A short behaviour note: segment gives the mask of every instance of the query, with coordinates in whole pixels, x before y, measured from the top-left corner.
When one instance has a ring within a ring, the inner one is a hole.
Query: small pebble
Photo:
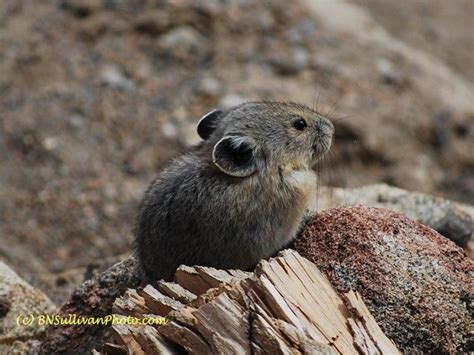
[[[247,98],[238,94],[228,94],[224,96],[219,100],[219,108],[226,109],[228,109],[239,105],[250,100]]]
[[[103,69],[101,74],[102,82],[106,85],[112,88],[121,90],[126,91],[131,91],[135,89],[135,85],[133,81],[126,77],[119,69],[114,66],[108,66]]]
[[[201,34],[191,27],[187,26],[182,26],[168,32],[160,37],[159,42],[160,47],[176,58],[185,59],[191,56],[199,58],[206,49],[207,45],[206,39]]]
[[[53,137],[48,137],[44,139],[43,144],[44,148],[49,151],[56,149],[58,146],[58,142],[57,138]]]
[[[66,118],[67,122],[71,127],[75,128],[79,128],[83,126],[85,122],[85,117],[78,113],[73,113]]]
[[[206,95],[213,96],[217,96],[219,93],[221,89],[221,83],[216,79],[212,77],[205,77],[200,79],[196,88],[199,93]]]
[[[168,138],[174,138],[177,136],[178,132],[176,125],[170,122],[166,122],[161,125],[161,130],[164,136]]]
[[[396,70],[391,62],[385,58],[377,58],[376,61],[376,66],[378,71],[381,75],[384,82],[385,83],[390,85],[399,84],[402,82],[400,75]]]

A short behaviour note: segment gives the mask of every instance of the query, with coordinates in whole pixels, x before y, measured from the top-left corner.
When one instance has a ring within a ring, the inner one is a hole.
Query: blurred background
[[[321,172],[324,185],[350,187],[380,182],[474,204],[474,24],[474,0],[415,0],[407,1],[355,0],[343,2],[327,0],[268,1],[118,0],[0,0],[0,258],[35,286],[42,288],[55,301],[61,304],[71,287],[130,252],[135,209],[148,183],[170,159],[198,141],[194,126],[201,115],[214,108],[227,108],[248,100],[291,100],[304,103],[331,117],[337,126],[332,156],[324,162]]]

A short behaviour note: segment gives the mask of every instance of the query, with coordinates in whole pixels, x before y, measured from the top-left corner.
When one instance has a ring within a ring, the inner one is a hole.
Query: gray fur
[[[149,280],[163,279],[171,280],[177,267],[182,264],[211,266],[225,269],[232,268],[250,270],[263,258],[269,257],[288,244],[294,239],[316,184],[316,177],[311,169],[316,161],[329,149],[334,129],[328,120],[306,106],[293,103],[265,102],[254,102],[244,104],[220,114],[213,129],[203,142],[172,162],[148,188],[139,207],[135,230],[135,250],[145,277]],[[303,132],[293,128],[293,120],[304,118],[309,125]],[[223,139],[229,144],[218,146]],[[243,158],[238,155],[243,151]]]

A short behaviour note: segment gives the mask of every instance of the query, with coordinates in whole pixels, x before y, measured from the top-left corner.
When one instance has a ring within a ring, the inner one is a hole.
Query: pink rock
[[[357,290],[362,296],[368,307],[387,336],[393,340],[404,353],[415,351],[441,353],[468,352],[473,346],[473,339],[469,332],[473,327],[472,303],[474,292],[473,282],[474,262],[455,244],[435,231],[398,213],[382,209],[357,206],[345,208],[341,207],[326,210],[311,219],[295,245],[295,249],[318,266],[328,277],[339,292],[344,293],[351,289]]]

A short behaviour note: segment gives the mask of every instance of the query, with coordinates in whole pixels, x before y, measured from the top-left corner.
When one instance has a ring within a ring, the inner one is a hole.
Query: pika
[[[135,252],[145,280],[172,280],[176,269],[180,264],[210,266],[215,268],[252,270],[260,260],[271,256],[292,242],[299,229],[309,203],[316,193],[317,175],[312,169],[318,159],[330,149],[334,128],[333,124],[320,114],[304,105],[288,102],[249,102],[228,110],[214,110],[203,116],[197,126],[197,131],[203,141],[175,160],[150,184],[140,204],[134,229],[135,239]]]

